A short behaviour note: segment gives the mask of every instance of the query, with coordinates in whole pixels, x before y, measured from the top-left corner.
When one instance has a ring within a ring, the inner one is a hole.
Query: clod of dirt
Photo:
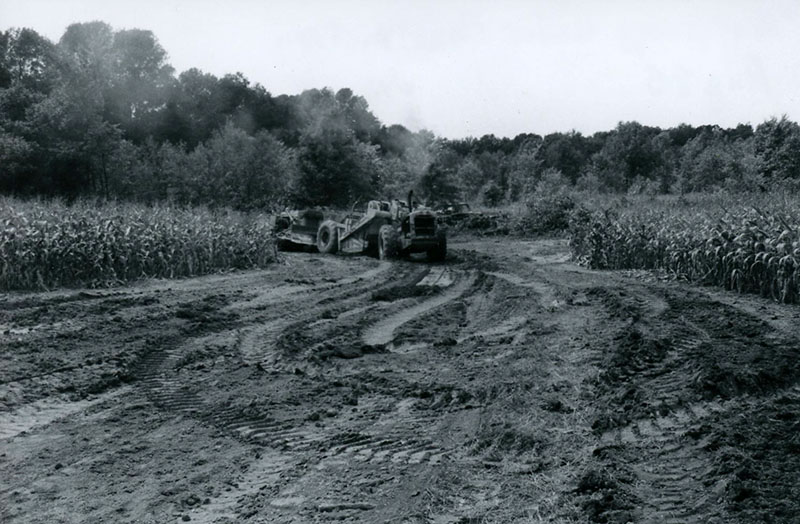
[[[123,382],[128,382],[133,378],[128,375],[116,371],[114,372],[110,372],[102,373],[100,377],[86,387],[82,392],[83,395],[97,395],[118,386]]]
[[[612,490],[597,493],[584,502],[583,508],[592,522],[615,524],[626,524],[630,522],[634,522],[633,513],[635,506],[618,492]]]
[[[430,286],[418,286],[417,284],[425,278],[428,273],[427,269],[415,272],[401,280],[396,280],[372,292],[369,298],[373,301],[380,301],[389,302],[412,297],[425,296],[436,293],[438,288]]]
[[[333,356],[346,359],[358,358],[364,355],[361,349],[357,347],[351,346],[347,346],[343,347],[338,347],[333,350]]]
[[[587,289],[586,294],[589,297],[598,297],[613,317],[624,319],[629,319],[633,322],[639,321],[642,317],[642,310],[641,305],[637,303],[635,299],[629,296],[624,290],[601,287]]]
[[[617,483],[609,472],[603,469],[590,469],[580,478],[576,492],[581,494],[594,493],[601,490],[608,489],[612,489],[616,487]]]
[[[439,288],[432,286],[418,286],[414,284],[408,285],[401,284],[380,289],[372,293],[371,300],[376,302],[380,301],[385,302],[390,302],[406,298],[430,296],[436,294]]]
[[[542,405],[542,409],[552,412],[557,413],[571,413],[575,410],[563,402],[561,398],[555,397],[551,397],[546,400]]]
[[[390,351],[387,345],[381,344],[375,345],[371,345],[365,344],[360,347],[362,354],[370,354],[389,353]]]
[[[220,310],[230,302],[229,298],[223,295],[210,295],[202,299],[189,302],[179,305],[174,317],[191,322],[189,329],[193,331],[201,327],[207,329],[212,329],[216,326],[224,325],[237,319],[237,314],[230,312],[225,312]]]
[[[614,412],[606,411],[597,416],[592,422],[591,427],[594,433],[598,435],[602,434],[612,429],[624,426],[631,422],[631,415],[624,412]]]
[[[630,480],[626,478],[620,479],[620,472],[606,467],[589,469],[580,479],[575,491],[579,494],[586,496],[581,505],[590,520],[594,522],[620,524],[636,521],[633,511],[636,507],[636,499],[629,490],[621,481]]]
[[[195,494],[191,494],[182,501],[183,506],[192,507],[202,504],[202,499],[196,495]]]
[[[344,398],[343,401],[344,404],[354,406],[358,405],[358,394],[354,392],[352,392],[352,393]]]

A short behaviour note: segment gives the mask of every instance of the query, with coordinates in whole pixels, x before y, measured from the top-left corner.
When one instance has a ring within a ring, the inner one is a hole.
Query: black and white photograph
[[[545,524],[800,524],[800,2],[791,0],[0,0],[0,524]]]

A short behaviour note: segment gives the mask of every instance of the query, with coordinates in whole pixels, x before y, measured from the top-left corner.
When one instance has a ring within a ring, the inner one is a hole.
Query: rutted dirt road
[[[448,262],[438,265],[292,253],[273,269],[114,289],[0,295],[0,522],[326,522],[449,523],[492,522],[800,522],[800,309],[748,297],[660,281],[648,275],[589,271],[571,264],[563,241],[477,241],[454,243]]]

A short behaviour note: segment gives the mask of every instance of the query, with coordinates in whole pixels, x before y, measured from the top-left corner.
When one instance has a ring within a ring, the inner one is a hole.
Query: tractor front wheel
[[[437,231],[437,245],[427,251],[427,256],[429,261],[436,262],[441,262],[445,260],[447,252],[447,242],[446,233],[443,231]]]

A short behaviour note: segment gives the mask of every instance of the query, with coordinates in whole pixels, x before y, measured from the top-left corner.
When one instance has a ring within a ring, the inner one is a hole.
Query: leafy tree
[[[558,170],[573,182],[578,178],[586,165],[592,152],[588,147],[589,141],[579,132],[573,131],[569,133],[553,133],[545,136],[536,156],[539,162],[537,175],[539,176],[549,169]]]
[[[20,188],[24,188],[30,184],[25,179],[33,167],[35,146],[22,137],[0,130],[0,191],[11,193],[18,192]]]
[[[375,141],[380,147],[383,154],[389,156],[402,157],[409,148],[413,146],[414,138],[414,134],[402,125],[392,125],[390,126],[382,126],[378,133]]]
[[[476,198],[483,187],[487,182],[485,173],[477,161],[471,156],[465,159],[458,167],[454,176],[459,181],[461,186],[465,188],[465,196],[469,199]]]
[[[423,197],[427,199],[429,204],[435,205],[463,199],[463,189],[457,174],[461,161],[460,156],[450,148],[442,147],[420,180],[419,185]]]
[[[385,174],[383,182],[383,194],[388,198],[404,198],[409,190],[421,187],[421,180],[434,160],[440,149],[440,144],[432,133],[426,130],[422,130],[416,133],[410,133],[402,155],[397,157],[390,155],[384,162]]]
[[[380,129],[380,123],[376,117],[369,111],[369,106],[365,98],[355,95],[351,89],[347,88],[343,88],[336,92],[335,98],[338,103],[338,109],[341,113],[341,117],[344,121],[344,125],[353,132],[356,139],[366,143],[373,142],[378,136]]]
[[[779,119],[773,118],[757,126],[754,136],[755,142],[755,151],[761,161],[760,173],[766,178],[775,180],[786,179],[800,179],[800,125],[791,121],[784,115]]]
[[[122,135],[117,128],[104,120],[94,104],[91,93],[61,87],[33,107],[30,113],[30,137],[36,142],[38,151],[43,153],[40,171],[45,174],[44,183],[55,191],[74,196],[86,190],[109,196],[108,168],[111,154]]]
[[[265,130],[252,137],[230,121],[202,146],[196,149],[191,156],[195,172],[204,174],[201,179],[193,181],[195,186],[199,183],[206,187],[205,200],[211,203],[242,209],[250,209],[274,207],[285,200],[288,195],[289,181],[297,177],[297,161],[293,153]]]
[[[720,188],[754,190],[771,183],[800,180],[800,126],[784,117],[764,122],[755,129],[747,123],[728,129],[684,124],[663,130],[633,122],[621,123],[613,130],[586,137],[579,133],[521,134],[511,139],[492,135],[458,140],[437,139],[430,131],[412,132],[400,125],[382,126],[364,99],[349,89],[310,89],[297,95],[272,95],[264,86],[253,84],[240,72],[217,77],[192,68],[175,78],[165,52],[152,32],[138,29],[116,31],[103,21],[70,24],[56,46],[30,29],[10,29],[0,34],[0,190],[6,192],[75,196],[86,194],[151,201],[160,200],[230,206],[248,209],[274,207],[291,197],[297,205],[343,205],[375,196],[402,197],[413,187],[431,203],[469,199],[489,204],[543,198],[543,188],[575,186],[588,191],[702,191]]]
[[[542,142],[542,138],[534,134],[520,142],[515,155],[511,158],[508,178],[509,180],[508,184],[507,199],[513,202],[520,200],[524,195],[531,193],[534,189],[540,175],[539,167],[538,152]]]
[[[54,44],[31,29],[23,28],[7,30],[0,38],[0,88],[7,88],[13,85],[20,86],[38,92],[47,93],[59,82],[61,71],[61,60]]]
[[[168,98],[160,126],[159,134],[161,138],[174,143],[183,142],[190,147],[194,147],[211,136],[214,130],[224,123],[228,108],[223,106],[219,80],[213,75],[204,73],[195,67],[181,73],[169,92]]]
[[[302,206],[312,206],[327,205],[343,207],[378,195],[382,185],[384,174],[377,147],[358,141],[350,130],[326,129],[320,132],[304,135],[301,142],[299,175],[292,189],[293,201]]]
[[[104,94],[109,90],[115,64],[114,49],[114,33],[112,27],[104,22],[96,21],[85,23],[77,23],[69,25],[57,44],[69,63],[70,71],[68,79],[71,83],[88,85]]]
[[[662,154],[653,146],[653,137],[660,133],[660,129],[643,126],[636,122],[619,123],[617,128],[607,136],[602,148],[592,158],[593,169],[604,183],[615,190],[626,190],[634,179],[652,180],[657,179],[664,166]]]
[[[133,29],[119,31],[114,34],[113,48],[114,66],[108,103],[111,112],[110,119],[113,123],[119,123],[129,136],[136,141],[140,141],[152,134],[156,125],[156,118],[166,102],[167,90],[173,82],[173,69],[166,61],[167,54],[151,31]]]

